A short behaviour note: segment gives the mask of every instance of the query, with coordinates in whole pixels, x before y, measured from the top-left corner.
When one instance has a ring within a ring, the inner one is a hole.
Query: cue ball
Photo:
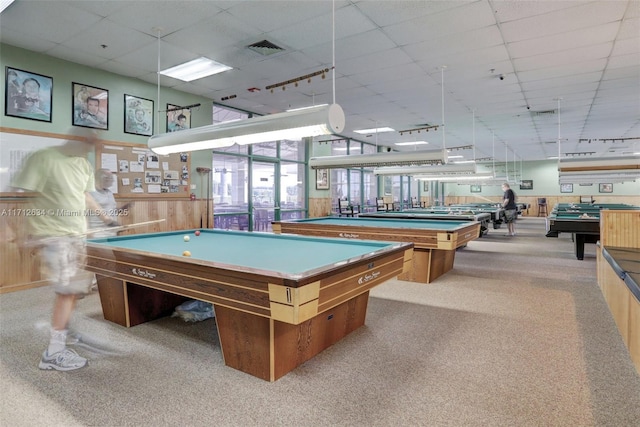
[[[200,235],[200,231],[198,230],[199,231],[195,231],[195,235],[198,236]]]
[[[190,238],[189,236],[184,236],[184,238],[183,238],[185,242],[187,242],[191,239]]]
[[[191,255],[190,251],[183,251],[183,256],[190,257]]]

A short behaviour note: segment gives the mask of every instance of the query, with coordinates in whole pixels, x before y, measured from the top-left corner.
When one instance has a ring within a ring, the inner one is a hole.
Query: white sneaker
[[[43,370],[51,370],[68,371],[81,368],[87,365],[88,360],[80,356],[73,350],[65,348],[65,349],[50,356],[45,349],[45,351],[39,364],[39,368]]]

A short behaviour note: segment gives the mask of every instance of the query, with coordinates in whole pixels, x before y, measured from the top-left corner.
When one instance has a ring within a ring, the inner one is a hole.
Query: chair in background
[[[267,231],[270,225],[269,214],[268,210],[264,208],[258,208],[254,210],[254,231]]]
[[[548,215],[546,198],[538,198],[538,217],[542,216],[546,217]]]
[[[376,198],[376,211],[380,212],[381,211],[386,212],[387,210],[387,206],[383,198]]]
[[[423,207],[421,203],[421,202],[418,201],[417,197],[412,197],[411,200],[411,208],[419,208]]]
[[[354,217],[360,213],[360,205],[351,205],[349,201],[341,199],[338,202],[338,212],[340,217],[345,216],[350,217]]]

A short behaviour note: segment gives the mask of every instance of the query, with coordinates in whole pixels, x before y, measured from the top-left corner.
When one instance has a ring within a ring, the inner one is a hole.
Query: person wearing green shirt
[[[26,159],[25,163],[12,182],[13,187],[36,193],[37,197],[32,198],[30,213],[38,212],[27,218],[29,242],[39,248],[43,277],[49,281],[55,292],[49,347],[44,352],[38,367],[42,369],[52,369],[66,371],[84,367],[88,360],[66,347],[68,326],[77,299],[89,292],[93,275],[83,269],[86,254],[85,245],[87,226],[86,214],[88,210],[100,211],[100,206],[92,199],[90,192],[95,190],[93,169],[86,156],[92,151],[99,137],[94,130],[73,127],[64,145],[44,149],[34,153]],[[103,220],[108,226],[114,222],[112,218],[104,215]]]

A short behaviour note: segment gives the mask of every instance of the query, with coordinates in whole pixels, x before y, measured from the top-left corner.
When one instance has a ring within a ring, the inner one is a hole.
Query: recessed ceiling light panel
[[[233,69],[232,67],[225,65],[204,57],[200,57],[191,61],[163,70],[158,73],[187,82],[188,82]]]

